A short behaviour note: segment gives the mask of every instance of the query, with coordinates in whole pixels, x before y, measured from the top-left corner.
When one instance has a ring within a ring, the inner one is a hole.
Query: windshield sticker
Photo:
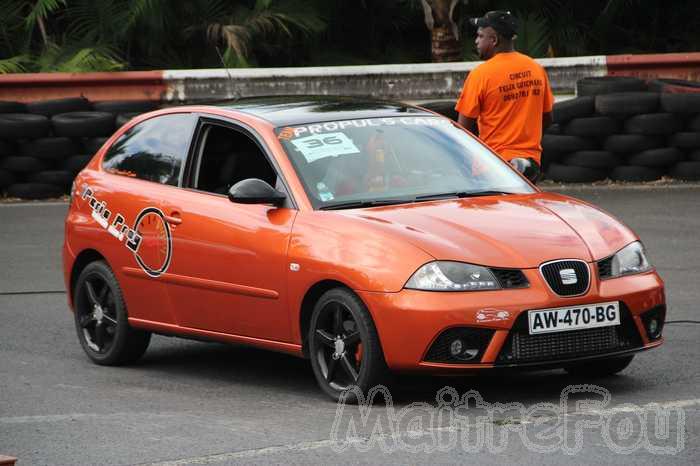
[[[295,127],[294,128],[286,127],[279,133],[278,138],[283,139],[289,139],[296,137],[318,134],[353,128],[375,127],[388,126],[430,126],[451,125],[451,121],[445,118],[435,117],[388,117],[384,118],[361,119],[355,120],[334,121]],[[290,134],[293,130],[293,136]]]
[[[308,163],[324,158],[342,155],[359,153],[360,151],[350,139],[344,133],[338,132],[333,133],[328,133],[321,136],[309,136],[292,140],[292,144],[302,153]]]
[[[126,224],[124,215],[116,212],[112,219],[112,213],[107,207],[106,201],[99,201],[94,195],[94,190],[84,184],[80,198],[87,201],[89,206],[92,210],[91,215],[96,222],[111,235],[124,244],[134,255],[136,261],[145,273],[151,277],[155,278],[166,272],[172,259],[172,240],[170,228],[161,210],[155,207],[147,207],[139,213],[133,227]]]

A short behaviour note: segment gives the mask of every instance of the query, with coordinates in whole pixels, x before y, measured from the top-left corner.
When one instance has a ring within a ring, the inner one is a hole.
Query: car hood
[[[584,202],[564,196],[550,193],[538,193],[525,195],[494,196],[426,202],[366,209],[346,210],[342,214],[390,231],[398,239],[407,241],[439,260],[453,260],[504,268],[534,268],[547,261],[558,259],[579,259],[589,262],[605,258],[636,239],[634,233],[610,215]]]

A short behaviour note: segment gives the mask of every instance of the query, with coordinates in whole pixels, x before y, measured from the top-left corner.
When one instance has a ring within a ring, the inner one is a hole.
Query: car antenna
[[[218,46],[215,46],[215,49],[220,60],[222,65],[226,71],[233,90],[233,102],[238,101],[241,97],[239,92],[235,89],[233,76],[231,74],[229,69],[226,64]]]

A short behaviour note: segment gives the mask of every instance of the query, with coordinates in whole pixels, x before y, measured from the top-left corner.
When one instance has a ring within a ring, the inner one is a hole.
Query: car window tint
[[[239,181],[250,178],[257,178],[265,181],[272,186],[276,186],[277,174],[256,142],[246,135],[238,131],[218,125],[209,125],[204,132],[205,136],[201,153],[201,160],[195,183],[195,188],[204,191],[222,194],[226,194],[230,187]]]
[[[150,119],[136,125],[130,129],[123,135],[110,147],[103,160],[103,168],[109,172],[170,185],[177,186],[180,180],[196,119],[193,114],[170,114]]]

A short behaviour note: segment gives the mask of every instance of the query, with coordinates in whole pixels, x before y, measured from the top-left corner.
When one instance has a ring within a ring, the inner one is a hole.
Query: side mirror
[[[231,202],[246,204],[272,204],[276,206],[282,205],[287,197],[286,194],[275,189],[266,182],[256,178],[248,178],[240,181],[234,184],[229,190],[228,197]]]

